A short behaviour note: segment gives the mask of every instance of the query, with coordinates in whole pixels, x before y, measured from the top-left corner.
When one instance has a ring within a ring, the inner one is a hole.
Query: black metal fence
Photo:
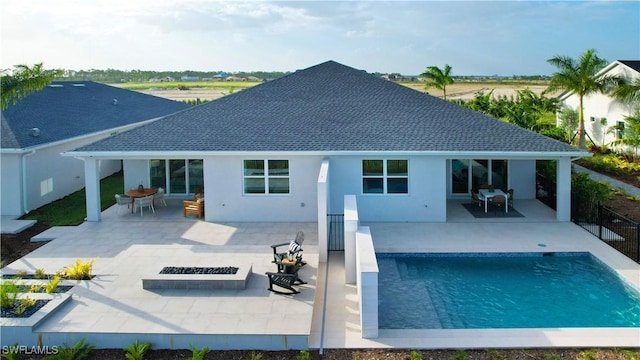
[[[556,210],[556,186],[555,182],[540,174],[536,172],[536,199],[542,202],[554,210]]]
[[[600,204],[583,201],[572,195],[572,221],[585,229],[612,247],[636,262],[640,264],[640,223],[627,218]]]
[[[328,251],[344,251],[344,214],[327,214],[328,228]]]

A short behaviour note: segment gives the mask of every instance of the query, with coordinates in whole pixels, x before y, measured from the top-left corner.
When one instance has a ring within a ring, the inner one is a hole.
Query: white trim
[[[122,126],[94,132],[64,139],[52,142],[49,142],[25,148],[10,148],[0,149],[0,153],[13,154],[17,154],[26,153],[31,151],[35,151],[57,146],[63,144],[108,133],[115,133],[114,136],[122,131],[127,130],[159,120],[161,118],[155,118],[150,120],[146,120],[132,124]],[[61,154],[65,156],[73,156],[63,153]]]
[[[561,157],[570,157],[574,159],[592,156],[590,152],[577,150],[573,152],[530,152],[514,151],[506,152],[486,151],[482,152],[460,151],[249,151],[180,151],[172,152],[164,151],[134,152],[116,151],[110,152],[102,151],[98,152],[74,151],[63,152],[62,155],[80,158],[129,159],[145,159],[162,157],[166,159],[176,159],[188,157],[192,158],[196,157],[200,158],[208,156],[233,156],[254,157],[259,156],[260,158],[271,157],[310,156],[416,156],[424,155],[433,156],[455,157],[459,159],[470,158],[501,159],[509,158],[526,159],[555,159]]]

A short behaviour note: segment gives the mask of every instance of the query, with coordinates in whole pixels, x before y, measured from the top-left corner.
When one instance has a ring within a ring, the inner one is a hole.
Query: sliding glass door
[[[508,189],[508,160],[469,159],[451,159],[451,188],[452,194],[456,195],[470,194],[470,189],[474,188],[476,189],[483,184],[490,184],[497,188],[501,189],[505,191]]]
[[[203,188],[203,159],[172,159],[168,160],[160,159],[154,159],[149,162],[150,179],[152,187],[162,187],[166,189],[168,194],[192,194],[195,188]]]

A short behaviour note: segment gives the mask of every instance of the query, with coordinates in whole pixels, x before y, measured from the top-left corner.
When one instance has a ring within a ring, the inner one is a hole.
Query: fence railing
[[[344,214],[327,214],[328,230],[328,251],[344,251]]]
[[[542,202],[554,210],[556,210],[556,185],[554,181],[536,172],[536,199]]]
[[[572,195],[572,221],[596,236],[604,242],[636,262],[640,264],[640,223],[632,220],[600,204],[583,201]]]

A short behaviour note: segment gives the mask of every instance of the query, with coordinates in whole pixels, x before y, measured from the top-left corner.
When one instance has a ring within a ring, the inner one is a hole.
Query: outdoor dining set
[[[514,189],[508,189],[506,193],[500,189],[496,189],[493,185],[483,184],[477,189],[471,189],[471,195],[473,202],[478,204],[478,206],[484,205],[484,209],[485,213],[488,212],[488,208],[490,204],[494,209],[500,208],[504,208],[504,212],[508,214],[509,207],[513,207],[513,197]]]

